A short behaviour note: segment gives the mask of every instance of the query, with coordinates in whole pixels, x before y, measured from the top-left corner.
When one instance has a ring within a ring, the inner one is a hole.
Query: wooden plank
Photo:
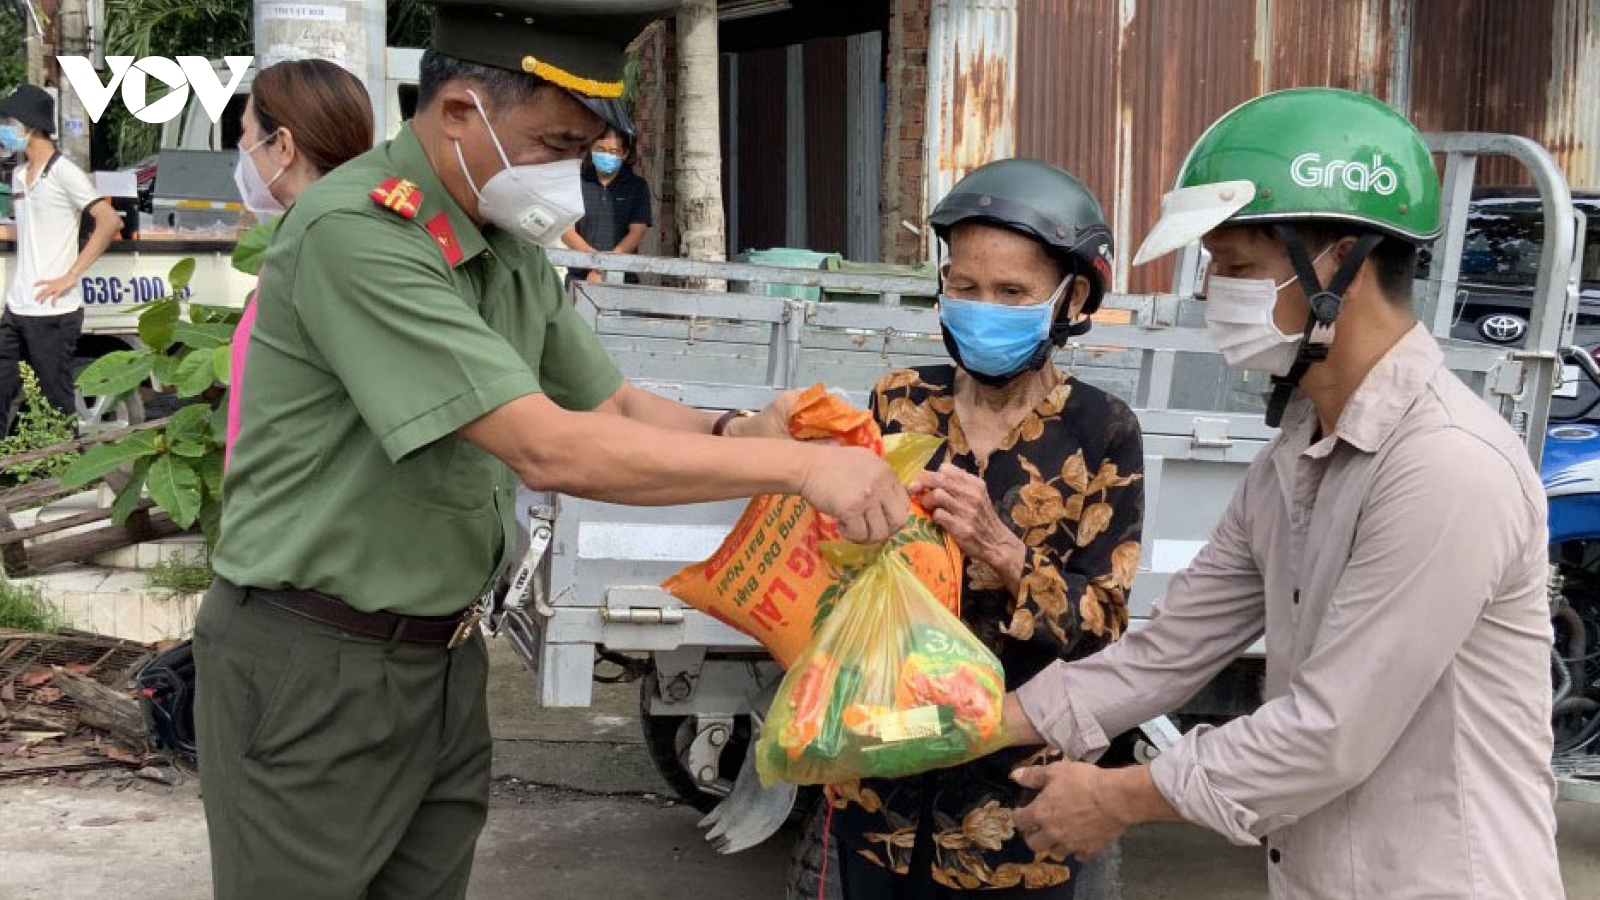
[[[29,758],[14,758],[0,760],[0,779],[47,773],[57,771],[70,771],[120,765],[106,756],[80,751]]]
[[[102,731],[142,753],[146,745],[147,731],[143,716],[137,701],[128,694],[105,686],[90,678],[73,674],[57,665],[52,683],[79,706],[78,721],[82,724]]]
[[[131,426],[108,431],[96,431],[70,441],[6,457],[0,459],[0,468],[46,459],[67,452],[76,452],[92,446],[111,442],[137,432],[166,426],[168,419],[162,418]]]
[[[109,508],[97,509],[55,520],[42,523],[23,529],[0,532],[0,546],[19,543],[37,537],[66,530],[83,525],[110,519],[113,511]],[[148,498],[140,501],[136,509],[148,509],[155,504]]]
[[[178,535],[186,530],[175,524],[167,513],[157,510],[137,510],[123,525],[111,525],[80,535],[74,535],[27,548],[27,558],[21,569],[13,569],[8,563],[6,569],[8,575],[16,576],[41,571],[64,562],[80,560],[131,545]]]
[[[82,487],[69,489],[62,486],[58,479],[52,478],[19,486],[0,495],[0,505],[9,510],[36,506],[54,499],[83,491]]]
[[[26,567],[26,549],[19,545],[6,545],[0,548],[0,567],[6,572],[10,572],[20,570]],[[15,526],[5,506],[0,504],[0,529],[11,531]],[[4,660],[4,648],[0,646],[0,661]]]

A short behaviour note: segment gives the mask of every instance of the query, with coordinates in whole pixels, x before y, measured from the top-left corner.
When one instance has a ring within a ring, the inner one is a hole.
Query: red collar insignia
[[[440,248],[448,264],[453,267],[460,263],[463,258],[463,253],[458,240],[452,228],[446,213],[441,212],[432,217],[424,226]]]

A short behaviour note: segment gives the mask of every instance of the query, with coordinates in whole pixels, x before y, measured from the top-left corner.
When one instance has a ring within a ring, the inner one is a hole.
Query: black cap
[[[471,63],[531,74],[567,89],[611,126],[631,136],[633,127],[619,101],[622,95],[627,48],[653,22],[676,11],[682,0],[429,0],[436,9],[432,46],[438,52]]]
[[[55,102],[52,96],[42,88],[29,84],[22,84],[11,95],[0,101],[0,118],[9,118],[48,134],[55,133]]]

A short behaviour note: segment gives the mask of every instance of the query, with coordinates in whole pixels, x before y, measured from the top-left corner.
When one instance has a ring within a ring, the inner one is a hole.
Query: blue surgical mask
[[[0,128],[0,149],[10,154],[21,152],[28,145],[28,137],[25,131],[21,126],[13,124],[2,124]]]
[[[621,168],[623,161],[622,157],[605,151],[595,150],[591,152],[591,158],[597,172],[608,176],[616,174]]]
[[[1070,280],[1070,275],[1057,288],[1046,302],[1027,306],[1014,306],[951,298],[941,294],[939,300],[940,321],[958,350],[958,363],[969,372],[994,378],[1007,378],[1017,374],[1032,362],[1040,347],[1050,341],[1051,326],[1056,316],[1058,302]]]

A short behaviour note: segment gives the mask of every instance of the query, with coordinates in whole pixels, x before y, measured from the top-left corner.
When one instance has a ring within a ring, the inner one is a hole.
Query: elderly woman
[[[945,345],[954,363],[891,373],[874,388],[872,410],[885,431],[937,434],[947,443],[915,488],[936,521],[952,534],[966,555],[961,617],[1002,661],[1009,688],[1025,683],[1054,660],[1084,657],[1119,637],[1127,622],[1127,595],[1137,566],[1142,516],[1142,452],[1138,420],[1125,404],[1054,366],[1053,351],[1084,330],[1108,285],[1112,245],[1100,206],[1072,174],[1039,161],[1012,159],[987,164],[960,181],[934,211],[931,224],[950,252],[942,274],[940,313]],[[1014,769],[1040,760],[1033,751],[1011,750],[929,775],[894,781],[865,781],[835,789],[834,830],[844,897],[857,898],[1072,898],[1081,862],[1031,852],[1010,818],[1024,801],[1009,776]]]

